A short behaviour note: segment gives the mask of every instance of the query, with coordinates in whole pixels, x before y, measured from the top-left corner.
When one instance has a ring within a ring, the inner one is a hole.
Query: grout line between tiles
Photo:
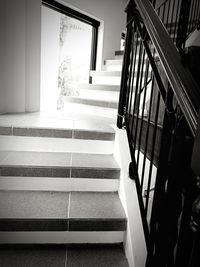
[[[72,128],[72,139],[74,139],[74,135],[75,127],[75,121],[73,119]]]
[[[65,263],[64,267],[67,267],[67,245],[66,247],[65,259]]]
[[[70,158],[70,169],[69,178],[73,177],[72,176],[72,154],[74,153],[71,153]]]
[[[71,192],[69,192],[69,196],[68,205],[68,215],[67,213],[68,219],[68,228],[67,226],[69,232],[69,224],[70,210],[70,200]]]

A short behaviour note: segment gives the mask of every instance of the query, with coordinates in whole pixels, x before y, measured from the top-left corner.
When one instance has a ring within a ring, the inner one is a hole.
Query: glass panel
[[[77,89],[77,84],[82,83],[88,83],[89,79],[90,61],[91,53],[92,31],[92,26],[91,26],[76,19],[63,15],[61,15],[60,24],[60,48],[59,63],[58,84],[59,90],[58,109],[63,108],[64,103],[63,98],[65,96],[78,96],[79,92]]]
[[[61,109],[64,109],[64,104],[67,97],[79,96],[79,92],[77,88],[77,84],[82,83],[89,83],[89,76],[91,56],[92,40],[92,26],[78,20],[62,14],[47,7],[43,6],[42,9],[42,26],[41,49],[41,111],[53,111]]]

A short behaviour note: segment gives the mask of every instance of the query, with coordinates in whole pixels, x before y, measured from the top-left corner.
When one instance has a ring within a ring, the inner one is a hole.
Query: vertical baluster
[[[134,77],[134,83],[136,83],[135,86],[135,91],[133,103],[133,114],[132,121],[130,126],[131,132],[131,136],[135,142],[137,137],[133,136],[133,130],[135,118],[134,114],[135,116],[136,104],[136,97],[138,93],[139,87],[138,89],[139,75],[138,77],[139,73],[139,72],[141,61],[142,44],[141,39],[140,41],[138,37],[137,42],[138,40],[140,44],[139,45],[139,55],[137,65],[137,71],[135,71],[135,68],[134,70],[134,74],[136,73],[136,77]],[[139,37],[139,32],[138,35]]]
[[[136,38],[133,39],[133,43],[132,45],[134,49],[135,47],[134,54],[134,61],[131,72],[130,71],[131,81],[132,79],[131,83],[131,87],[130,88],[131,92],[131,96],[129,96],[129,101],[128,105],[129,109],[128,120],[131,121],[134,119],[134,118],[131,111],[132,105],[132,101],[135,90],[135,84],[134,86],[135,77],[135,75],[134,77],[137,61],[138,47],[137,42],[138,44],[138,37],[139,37],[137,32],[137,28],[135,26],[135,30]]]
[[[178,0],[177,9],[175,22],[174,29],[175,32],[174,37],[174,41],[173,39],[174,43],[176,43],[177,35],[178,22],[180,17],[180,9],[181,5],[180,4],[182,0]]]
[[[170,37],[172,34],[172,29],[174,22],[175,24],[174,17],[175,3],[177,1],[173,1],[172,9],[171,14],[170,28],[169,33]]]
[[[158,119],[160,103],[160,92],[158,92],[157,100],[156,111],[154,123],[154,127],[152,143],[151,154],[150,162],[149,173],[148,180],[147,191],[145,207],[146,217],[147,215],[148,209],[149,197],[151,185],[152,172],[153,166],[153,162],[155,150],[156,140],[158,123]]]
[[[133,65],[134,51],[134,44],[133,46],[134,40],[134,34],[132,34],[132,40],[131,44],[130,59],[131,57],[130,61],[130,65],[128,73],[128,79],[127,94],[127,100],[125,108],[126,109],[125,114],[126,117],[128,113],[129,115],[130,113],[129,103],[130,99],[130,90],[132,94],[131,88],[132,86],[131,87],[132,81],[131,82],[132,76],[132,69]]]
[[[188,25],[189,29],[189,33],[193,27],[193,21],[194,17],[193,17],[195,6],[195,0],[192,0],[190,11],[190,16],[189,21],[190,23]]]
[[[142,50],[143,48],[142,54],[143,52],[142,58],[141,65],[138,71],[139,71],[138,76],[139,76],[138,81],[139,79],[138,88],[138,95],[134,97],[137,97],[136,102],[136,113],[137,113],[136,117],[135,134],[134,132],[135,139],[134,148],[133,146],[134,154],[136,149],[137,144],[138,128],[139,121],[140,107],[141,92],[143,76],[144,61],[145,57],[145,51],[143,45],[142,46]],[[138,169],[138,166],[137,167]]]
[[[166,19],[166,27],[168,31],[169,23],[169,17],[171,4],[171,0],[167,2],[166,5],[168,4],[168,8],[166,14],[167,14]]]
[[[129,23],[127,26],[127,31],[125,48],[124,53],[123,64],[122,71],[122,75],[120,87],[120,92],[118,110],[117,123],[117,127],[120,128],[122,128],[123,124],[124,110],[125,105],[127,98],[126,100],[127,94],[127,84],[128,70],[130,62],[131,41],[132,39],[132,24]]]
[[[149,76],[149,60],[146,60],[146,62],[147,66],[146,64],[145,76],[143,88],[144,93],[143,100],[142,109],[141,120],[141,124],[139,137],[138,144],[138,151],[136,163],[137,165],[137,169],[139,166],[139,161],[141,142],[143,129],[144,115],[145,105],[146,99],[147,87],[149,83],[149,79],[151,79],[147,76]]]
[[[153,90],[155,79],[154,75],[153,74],[152,72],[152,81],[150,97],[149,108],[148,116],[147,127],[145,139],[145,142],[144,157],[142,169],[141,180],[141,190],[143,190],[144,179],[146,163],[147,154],[148,146],[149,136],[150,122],[151,124],[150,119],[152,107],[153,97]]]
[[[193,18],[194,16],[193,22],[192,29],[194,29],[196,25],[196,22],[198,18],[197,13],[198,15],[198,2],[200,1],[196,1],[194,10],[194,14]]]

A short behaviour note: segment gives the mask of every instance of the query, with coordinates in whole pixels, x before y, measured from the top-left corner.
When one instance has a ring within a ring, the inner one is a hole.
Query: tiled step
[[[89,232],[96,231],[122,231],[126,230],[126,217],[117,193],[78,192],[72,192],[68,193],[64,192],[55,192],[51,191],[47,192],[31,191],[0,191],[0,201],[1,205],[0,220],[0,231],[71,231],[76,231],[80,232],[85,231]]]
[[[4,152],[0,152],[0,175],[3,176],[45,177],[72,178],[85,178],[108,179],[119,179],[120,170],[117,164],[112,155],[77,153],[57,153],[45,152],[11,151],[6,151]]]
[[[119,92],[120,89],[119,86],[115,85],[101,85],[95,84],[97,85],[93,84],[79,84],[78,87],[78,89],[97,91],[108,91]]]
[[[95,244],[85,245],[87,244],[83,245],[44,245],[24,246],[26,245],[16,246],[17,245],[3,246],[1,247],[0,256],[0,266],[5,267],[47,267],[92,267],[98,266],[111,267],[128,267],[128,263],[126,258],[124,252],[123,248],[121,244],[106,244],[108,245],[103,244],[99,245]]]
[[[105,63],[105,69],[108,71],[122,71],[122,59],[111,59],[113,60],[109,59],[111,60],[106,60]]]
[[[124,55],[124,50],[117,50],[119,51],[115,51],[115,56],[120,56]]]
[[[96,99],[90,99],[79,97],[66,97],[65,100],[67,102],[75,103],[79,103],[87,105],[91,105],[96,106],[108,108],[117,109],[118,105],[118,101],[115,102],[111,101],[102,100]]]
[[[104,70],[106,71],[92,71],[91,70],[90,75],[92,78],[92,84],[97,85],[95,84],[108,85],[115,85],[119,86],[120,85],[121,77],[121,71],[110,71]]]
[[[109,59],[105,61],[105,65],[107,66],[114,65],[122,65],[122,59]]]
[[[0,126],[0,135],[21,136],[43,137],[56,138],[84,139],[95,140],[114,140],[115,135],[114,131],[111,127],[107,125],[102,123],[101,127],[97,128],[96,125],[83,120],[71,121],[66,122],[60,125],[55,125],[50,123],[40,122],[41,121],[29,122],[28,120],[17,124],[4,125]],[[110,107],[112,104],[110,102]],[[116,102],[114,105],[115,106]]]
[[[76,153],[80,153],[85,152],[83,153],[104,154],[112,154],[114,149],[114,140],[106,140],[107,137],[100,134],[100,136],[98,131],[94,132],[86,131],[83,133],[82,131],[82,138],[74,139],[76,138],[55,138],[27,136],[0,136],[0,151],[23,151],[46,152],[55,152],[70,153],[68,152]],[[86,139],[90,137],[92,139]]]
[[[95,76],[102,77],[121,77],[121,71],[90,71],[90,76],[93,77],[97,77]]]

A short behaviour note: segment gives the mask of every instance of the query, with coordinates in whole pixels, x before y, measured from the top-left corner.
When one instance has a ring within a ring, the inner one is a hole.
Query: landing
[[[112,125],[116,125],[116,119],[117,115],[116,109],[106,108],[73,103],[68,103],[65,111],[49,112],[20,113],[18,114],[8,114],[0,115],[0,135],[13,135],[13,127],[22,128],[30,128],[51,129],[80,130],[100,132],[104,132],[113,133]]]

